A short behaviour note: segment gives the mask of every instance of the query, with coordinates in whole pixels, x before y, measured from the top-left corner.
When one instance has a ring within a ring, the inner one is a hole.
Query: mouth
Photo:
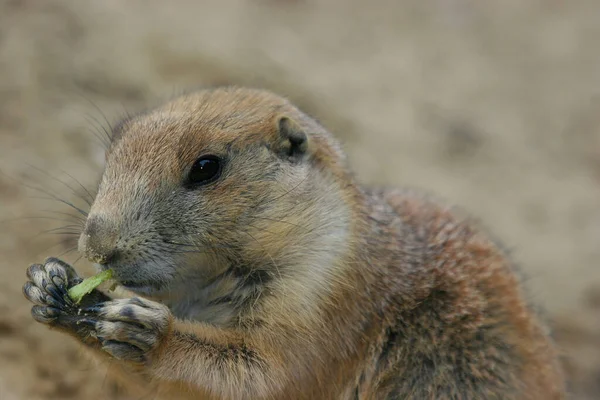
[[[125,287],[133,289],[136,288],[144,287],[149,286],[148,284],[140,282],[137,282],[125,280],[126,281],[119,281],[120,284]]]
[[[118,276],[118,272],[116,269],[113,277],[114,281],[120,286],[129,291],[140,294],[148,295],[160,292],[163,289],[164,283],[160,283],[155,281],[143,280],[138,280],[122,279]],[[102,271],[111,267],[104,265],[95,264],[96,270]]]
[[[121,286],[130,291],[142,294],[148,294],[160,291],[160,287],[154,284],[147,282],[140,282],[130,281],[126,280],[124,281],[116,280]]]

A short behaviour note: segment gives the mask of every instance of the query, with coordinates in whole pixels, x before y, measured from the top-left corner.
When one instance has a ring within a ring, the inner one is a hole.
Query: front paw
[[[95,324],[95,320],[90,319],[80,313],[81,306],[76,305],[68,295],[67,290],[82,281],[73,268],[68,264],[56,258],[47,258],[43,264],[32,264],[27,271],[28,280],[23,287],[23,293],[28,300],[35,304],[32,308],[31,312],[34,319],[39,322],[74,334],[85,341],[91,338],[90,334]],[[103,301],[108,298],[101,293],[97,291],[91,294],[85,301],[92,302]]]
[[[28,280],[23,287],[23,293],[28,300],[35,304],[31,310],[33,318],[38,322],[53,326],[61,326],[72,314],[76,314],[76,306],[67,293],[69,286],[79,283],[81,280],[71,266],[56,258],[49,258],[42,264],[34,264],[29,267],[27,271]]]
[[[98,339],[101,343],[102,349],[117,359],[137,363],[144,363],[150,360],[153,354],[159,347],[168,334],[172,321],[171,313],[167,307],[159,303],[140,298],[130,298],[111,301],[86,309],[85,313],[97,314],[98,321],[95,326],[95,331]]]

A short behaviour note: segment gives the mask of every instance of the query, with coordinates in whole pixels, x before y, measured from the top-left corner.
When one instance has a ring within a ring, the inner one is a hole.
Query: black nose
[[[117,251],[116,247],[118,236],[118,232],[106,217],[98,215],[89,215],[84,230],[79,239],[79,251],[84,254],[87,259],[94,263],[105,264],[115,258]]]

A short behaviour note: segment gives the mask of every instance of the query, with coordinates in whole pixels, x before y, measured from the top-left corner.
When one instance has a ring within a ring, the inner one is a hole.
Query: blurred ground
[[[235,83],[269,88],[288,96],[342,138],[359,177],[367,183],[417,186],[432,190],[480,217],[506,243],[527,274],[531,297],[545,308],[552,323],[571,378],[574,399],[600,398],[600,99],[600,2],[546,0],[482,2],[473,0],[399,1],[323,0],[154,1],[1,0],[0,9],[0,222],[0,399],[108,399],[125,398],[104,375],[101,368],[82,359],[71,341],[34,323],[21,293],[26,265],[67,251],[74,243],[54,235],[35,235],[62,224],[58,221],[20,217],[42,216],[47,209],[69,211],[40,198],[24,185],[43,185],[72,200],[69,190],[44,173],[69,180],[64,170],[92,189],[102,167],[102,149],[91,131],[117,119],[189,86]],[[65,258],[74,262],[78,255],[71,253]]]

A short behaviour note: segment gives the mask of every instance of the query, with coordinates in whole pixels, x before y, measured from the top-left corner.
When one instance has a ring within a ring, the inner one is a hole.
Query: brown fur
[[[120,124],[107,157],[106,170],[79,246],[91,259],[115,270],[118,281],[150,279],[158,288],[142,294],[150,300],[109,302],[85,315],[99,319],[89,331],[74,334],[101,353],[109,353],[119,377],[153,383],[152,391],[175,399],[177,393],[195,398],[258,399],[563,399],[563,381],[553,346],[543,325],[527,303],[508,256],[475,223],[439,203],[416,193],[397,190],[368,190],[355,183],[338,144],[324,128],[282,98],[265,91],[225,88],[189,94]],[[221,179],[196,191],[181,188],[186,169],[202,154],[224,155],[227,160]],[[37,304],[44,304],[38,289],[44,272],[35,271],[26,295]],[[36,319],[68,331],[69,321],[49,318],[38,308]],[[290,156],[290,138],[304,135],[309,139],[298,155]],[[134,350],[106,342],[106,336],[126,343],[136,335],[144,339]],[[130,319],[150,328],[146,331],[127,325]]]

